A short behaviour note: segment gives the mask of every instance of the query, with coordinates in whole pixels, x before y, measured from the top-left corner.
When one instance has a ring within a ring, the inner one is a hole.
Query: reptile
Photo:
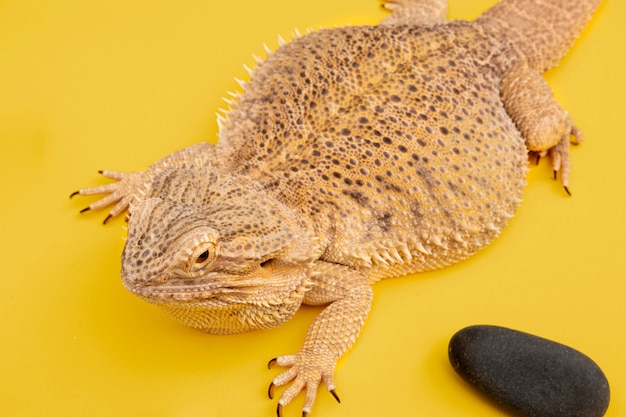
[[[313,31],[287,42],[279,39],[280,47],[258,63],[240,92],[231,94],[229,112],[219,118],[218,144],[198,143],[167,156],[140,172],[100,171],[115,182],[82,189],[71,195],[105,195],[81,211],[113,207],[104,221],[127,212],[127,237],[121,260],[123,285],[131,292],[164,310],[181,323],[211,333],[226,334],[279,326],[292,317],[302,304],[325,306],[309,328],[299,351],[272,359],[269,364],[287,368],[270,382],[270,398],[277,386],[287,386],[278,400],[277,413],[304,390],[303,417],[311,412],[320,385],[338,399],[334,377],[336,364],[356,340],[370,311],[373,284],[382,279],[437,269],[463,260],[495,240],[521,203],[530,155],[549,156],[565,190],[569,193],[569,144],[583,139],[568,113],[560,106],[541,74],[558,63],[599,6],[602,0],[502,0],[473,21],[447,21],[447,0],[387,0],[383,5],[392,12],[379,25],[342,27]]]

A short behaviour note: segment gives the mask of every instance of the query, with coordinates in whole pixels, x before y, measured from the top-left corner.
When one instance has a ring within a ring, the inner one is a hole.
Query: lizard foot
[[[417,25],[421,24],[430,25],[444,22],[447,11],[447,0],[383,0],[382,7],[393,13],[381,22],[385,25],[403,24],[401,23]]]
[[[98,186],[80,189],[69,196],[71,198],[77,195],[88,196],[92,195],[107,194],[106,196],[92,203],[87,207],[80,212],[82,213],[88,211],[101,209],[112,204],[116,203],[103,222],[104,225],[112,218],[121,214],[129,208],[130,204],[138,200],[146,187],[146,184],[143,178],[143,173],[139,172],[121,172],[104,170],[98,172],[105,177],[117,181],[112,183]]]
[[[334,374],[336,363],[335,359],[321,355],[314,355],[301,352],[295,355],[281,356],[271,360],[267,366],[270,368],[275,365],[286,367],[290,367],[290,369],[274,378],[270,385],[268,392],[270,399],[274,398],[273,388],[291,383],[279,399],[277,409],[277,416],[282,417],[282,408],[293,400],[302,390],[306,390],[305,397],[305,401],[302,411],[302,416],[306,417],[311,411],[315,401],[319,385],[323,382],[327,389],[331,393],[338,403],[341,401],[335,391]]]
[[[538,162],[541,157],[549,156],[550,157],[554,174],[554,178],[557,179],[557,175],[560,170],[561,182],[568,195],[571,195],[569,188],[569,177],[571,168],[569,143],[576,145],[580,144],[583,138],[580,130],[570,120],[567,128],[561,139],[556,145],[549,149],[540,152],[536,152]]]

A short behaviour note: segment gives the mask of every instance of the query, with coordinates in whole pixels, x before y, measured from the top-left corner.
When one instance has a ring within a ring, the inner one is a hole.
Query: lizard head
[[[233,333],[255,328],[276,326],[290,318],[298,308],[310,283],[310,263],[315,260],[315,240],[290,209],[264,192],[260,187],[228,176],[218,176],[203,169],[176,169],[159,173],[145,199],[131,209],[128,226],[128,235],[122,258],[122,280],[128,290],[146,300],[156,304],[185,324],[215,333]]]

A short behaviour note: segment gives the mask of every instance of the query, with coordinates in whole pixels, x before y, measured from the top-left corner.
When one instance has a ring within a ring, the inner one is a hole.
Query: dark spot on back
[[[367,196],[363,193],[359,191],[345,190],[344,189],[341,193],[351,198],[358,204],[363,207],[367,207],[369,202],[369,197]]]
[[[378,225],[383,232],[389,232],[392,226],[392,214],[389,212],[385,212],[383,213],[377,217],[377,221]]]

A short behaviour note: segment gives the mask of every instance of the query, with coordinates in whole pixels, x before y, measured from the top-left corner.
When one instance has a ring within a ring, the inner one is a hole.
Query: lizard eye
[[[187,267],[189,271],[197,271],[205,267],[214,261],[216,256],[215,246],[215,242],[203,242],[198,245],[193,251],[189,257]]]
[[[198,256],[195,261],[196,264],[201,264],[205,262],[209,257],[209,252],[210,251],[206,250],[199,255]]]

